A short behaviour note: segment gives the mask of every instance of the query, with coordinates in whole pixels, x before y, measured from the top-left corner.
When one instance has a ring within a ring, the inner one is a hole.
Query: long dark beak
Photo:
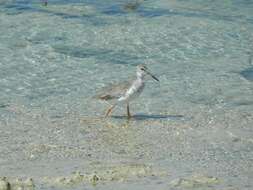
[[[159,82],[159,79],[149,72],[147,71],[145,72],[149,75],[155,80]]]

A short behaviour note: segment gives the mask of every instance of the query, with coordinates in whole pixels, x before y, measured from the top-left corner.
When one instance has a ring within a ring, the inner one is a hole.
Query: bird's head
[[[138,65],[137,68],[137,77],[142,78],[143,78],[147,75],[151,76],[154,80],[159,81],[159,79],[153,75],[153,74],[149,72],[148,68],[144,65]]]

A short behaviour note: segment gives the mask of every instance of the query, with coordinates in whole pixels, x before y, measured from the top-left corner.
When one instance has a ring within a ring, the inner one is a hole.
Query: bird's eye
[[[142,68],[140,69],[144,71],[144,68]]]

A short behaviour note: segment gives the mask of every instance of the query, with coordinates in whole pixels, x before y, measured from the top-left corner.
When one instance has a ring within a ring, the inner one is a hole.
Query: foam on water
[[[170,182],[176,178],[191,176],[195,173],[209,175],[219,178],[221,183],[204,187],[208,189],[224,189],[232,187],[242,189],[252,189],[253,153],[253,107],[252,66],[248,61],[253,49],[253,3],[245,0],[204,1],[164,0],[155,1],[149,0],[141,2],[136,9],[128,10],[123,7],[131,1],[98,1],[88,0],[84,1],[74,0],[69,1],[57,0],[48,1],[48,6],[43,6],[42,1],[5,1],[0,2],[0,149],[0,176],[36,178],[38,183],[49,189],[43,182],[43,177],[68,175],[77,170],[85,172],[93,166],[105,168],[109,165],[119,166],[126,164],[146,164],[171,175],[165,178],[158,176],[130,180],[123,183],[106,182],[97,188],[116,189],[129,189],[129,184],[140,189],[166,188],[172,186]],[[124,107],[116,109],[111,119],[103,119],[104,112],[108,105],[93,98],[97,90],[108,84],[134,77],[136,65],[147,63],[149,68],[160,80],[160,85],[148,79],[143,95],[130,106],[134,118],[127,123],[125,116],[126,112]],[[184,188],[177,184],[176,188]],[[75,188],[82,189],[83,185]]]

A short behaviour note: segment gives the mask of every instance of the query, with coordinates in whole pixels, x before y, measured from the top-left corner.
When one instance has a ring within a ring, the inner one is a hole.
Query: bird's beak
[[[145,72],[149,75],[155,80],[159,82],[159,79],[149,72],[147,71]]]

